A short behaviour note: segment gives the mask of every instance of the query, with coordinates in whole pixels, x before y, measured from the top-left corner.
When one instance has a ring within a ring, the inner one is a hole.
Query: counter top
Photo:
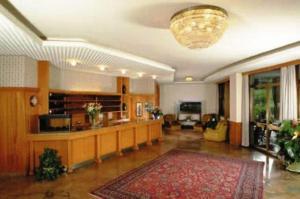
[[[117,131],[129,128],[134,128],[135,126],[149,124],[160,122],[162,122],[162,119],[159,119],[155,120],[138,120],[123,122],[118,122],[110,125],[106,127],[100,127],[77,131],[55,131],[43,132],[35,134],[28,134],[27,137],[30,140],[39,140],[43,139],[47,137],[48,139],[51,138],[54,140],[69,139],[74,139],[85,136],[90,135],[101,133],[102,134],[108,133],[112,131]]]

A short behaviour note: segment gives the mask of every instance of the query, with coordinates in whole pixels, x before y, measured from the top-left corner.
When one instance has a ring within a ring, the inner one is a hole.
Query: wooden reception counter
[[[61,157],[62,163],[68,168],[68,172],[72,172],[73,168],[86,161],[93,160],[97,163],[101,162],[101,156],[113,153],[117,153],[122,156],[122,149],[131,148],[138,150],[139,144],[146,143],[147,145],[151,145],[153,140],[162,140],[162,120],[143,120],[141,121],[134,121],[107,127],[76,132],[51,133],[35,134],[29,134],[27,138],[29,143],[29,174],[33,174],[34,169],[39,165],[39,157],[46,147],[56,149]]]

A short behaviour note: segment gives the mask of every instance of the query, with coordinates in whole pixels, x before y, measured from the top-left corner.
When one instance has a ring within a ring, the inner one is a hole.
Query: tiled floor
[[[199,151],[226,156],[263,161],[265,162],[265,190],[264,194],[265,198],[284,199],[300,198],[300,175],[288,172],[281,169],[279,163],[274,159],[259,152],[243,148],[234,147],[224,143],[205,142],[204,140],[200,139],[200,135],[192,132],[187,132],[174,135],[167,135],[164,142],[159,144],[157,143],[150,147],[141,147],[139,151],[125,153],[123,157],[113,156],[105,160],[99,165],[91,165],[74,171],[74,173],[64,176],[53,182],[35,182],[33,177],[14,177],[1,179],[0,184],[0,198],[18,198],[22,199],[31,198],[45,199],[49,198],[53,199],[64,198],[74,198],[78,199],[93,198],[87,194],[89,191],[118,176],[158,156],[175,147]]]

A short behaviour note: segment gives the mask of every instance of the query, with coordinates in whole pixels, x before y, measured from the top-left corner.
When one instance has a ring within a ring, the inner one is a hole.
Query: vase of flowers
[[[101,112],[102,106],[100,103],[86,103],[83,107],[86,111],[89,116],[89,118],[92,128],[95,128],[97,125],[96,121],[96,117],[99,116],[100,112]]]
[[[150,110],[149,109],[149,113],[152,115],[152,119],[159,119],[163,114],[160,108],[156,107]]]

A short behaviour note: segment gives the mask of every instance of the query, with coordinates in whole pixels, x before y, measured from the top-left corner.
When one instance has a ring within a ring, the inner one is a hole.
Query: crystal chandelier
[[[182,10],[174,14],[171,19],[170,24],[170,28],[177,41],[182,45],[192,49],[199,48],[206,48],[212,45],[218,41],[223,34],[227,26],[227,20],[228,16],[226,11],[219,7],[208,5],[202,5],[200,6],[196,6]]]

